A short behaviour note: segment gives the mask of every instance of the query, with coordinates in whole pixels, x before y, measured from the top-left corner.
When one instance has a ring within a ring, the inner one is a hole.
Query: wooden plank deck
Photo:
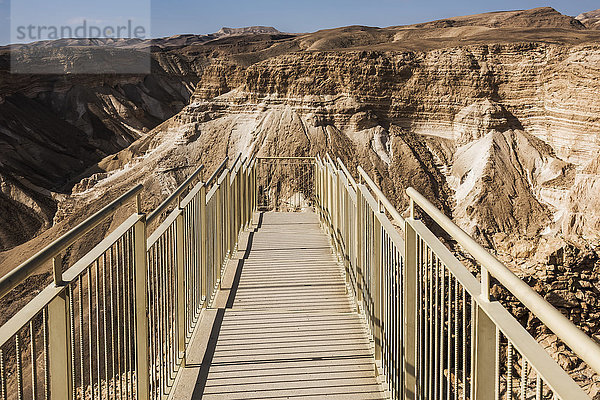
[[[176,387],[175,399],[274,399],[285,398],[384,399],[385,395],[375,376],[375,364],[365,326],[346,290],[342,267],[333,255],[326,235],[321,231],[316,215],[311,212],[297,213],[263,213],[254,231],[247,235],[236,258],[229,265],[213,309],[206,311],[193,339],[186,366]]]

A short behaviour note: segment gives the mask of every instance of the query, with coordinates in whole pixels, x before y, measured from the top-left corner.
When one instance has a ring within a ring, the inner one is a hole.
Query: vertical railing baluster
[[[458,379],[459,372],[458,368],[459,358],[459,319],[458,315],[459,313],[459,295],[460,285],[459,281],[455,278],[454,305],[454,400],[458,400],[459,386],[459,377]]]
[[[434,304],[434,330],[433,328],[434,341],[432,349],[435,355],[434,360],[433,375],[432,379],[434,383],[434,398],[441,398],[441,390],[440,392],[441,385],[439,372],[441,363],[441,356],[439,351],[440,343],[440,328],[441,324],[439,311],[441,307],[439,294],[441,290],[441,284],[440,269],[438,265],[438,261],[436,256],[432,254],[432,268],[434,272],[434,280],[435,290],[433,298]]]
[[[382,295],[383,295],[381,282],[382,276],[381,267],[382,269],[381,236],[381,228],[377,214],[373,214],[373,240],[372,257],[373,279],[373,284],[374,288],[373,293],[374,303],[374,331],[373,333],[375,345],[375,355],[376,363],[379,362],[378,367],[381,367],[382,355],[382,347],[383,333],[382,326],[383,322],[382,305]],[[378,213],[383,212],[380,203]]]
[[[0,399],[5,400],[7,400],[7,384],[6,380],[7,380],[5,367],[4,360],[4,353],[2,349],[0,347]],[[46,394],[46,400],[48,397],[47,392]]]
[[[447,361],[446,366],[447,371],[446,382],[447,386],[446,391],[446,399],[450,400],[451,390],[451,378],[452,344],[452,274],[448,269],[447,274],[448,278],[447,285],[447,298],[446,302],[447,306],[447,312],[446,335],[446,357]]]
[[[429,334],[427,349],[429,359],[428,378],[429,383],[428,386],[428,398],[433,398],[436,389],[435,386],[435,371],[436,356],[437,352],[433,351],[435,344],[436,331],[435,318],[434,314],[437,315],[435,307],[437,297],[434,297],[434,284],[438,284],[435,279],[436,273],[434,269],[432,251],[429,249],[427,253],[427,260],[428,280],[429,282],[428,287],[429,325]]]
[[[23,377],[22,358],[20,341],[21,341],[20,337],[20,333],[18,333],[14,336],[15,340],[15,352],[16,364],[17,392],[17,396],[18,400],[23,400]]]
[[[107,296],[106,292],[107,290],[107,283],[106,279],[107,271],[107,264],[106,259],[107,255],[105,252],[102,257],[102,271],[101,275],[102,283],[102,309],[103,313],[102,324],[103,330],[102,332],[103,346],[104,374],[104,386],[106,389],[106,397],[108,400],[110,383],[109,376],[109,366],[108,362],[109,358],[108,347],[108,325]]]
[[[90,392],[90,396],[91,400],[95,400],[95,395],[93,364],[94,357],[93,350],[93,319],[92,296],[92,270],[91,265],[87,272],[87,284],[88,288],[87,292],[88,300],[88,344],[89,370]]]
[[[510,339],[507,339],[507,362],[506,385],[506,391],[507,397],[506,395],[507,400],[512,400],[513,394],[513,347]]]
[[[364,227],[363,222],[362,195],[361,188],[358,186],[356,193],[356,219],[355,223],[356,235],[356,253],[357,257],[356,262],[357,278],[357,303],[360,304],[363,300],[363,261],[362,259],[364,251]]]
[[[526,400],[527,394],[526,389],[527,391],[527,385],[528,363],[524,356],[522,356],[522,360],[521,379],[520,391],[521,393],[521,399]]]
[[[82,275],[79,275],[77,279],[78,283],[78,314],[79,336],[79,343],[80,355],[79,359],[80,367],[80,383],[82,395],[85,396],[85,377],[84,342],[84,334],[83,311],[83,282]]]
[[[111,365],[111,384],[113,396],[115,394],[117,389],[116,370],[115,366],[116,362],[115,339],[115,292],[114,275],[113,271],[115,267],[115,263],[114,256],[116,244],[115,244],[110,247],[108,252],[109,258],[108,268],[109,268],[108,278],[110,282],[109,286],[110,294],[109,292],[110,300],[110,337],[111,359],[110,357]]]
[[[436,323],[434,332],[435,338],[435,344],[433,350],[436,355],[434,380],[435,378],[435,397],[441,399],[443,398],[444,390],[444,378],[443,374],[444,360],[444,355],[443,348],[444,338],[443,334],[444,330],[444,295],[444,270],[439,258],[434,253],[433,258],[433,266],[436,272],[436,290],[434,294],[435,308],[435,319]]]
[[[140,219],[134,226],[134,259],[135,301],[135,326],[136,382],[136,396],[137,400],[149,400],[150,396],[149,387],[148,332],[148,305],[146,285],[146,222],[145,215],[140,214]]]
[[[183,210],[180,205],[178,209],[178,214],[176,218],[176,236],[175,240],[176,248],[176,282],[177,314],[177,349],[180,360],[180,367],[185,367],[186,361],[186,351],[185,347],[186,333],[186,303],[185,280],[184,245],[184,219]]]
[[[98,399],[102,399],[102,390],[101,367],[101,341],[100,314],[100,271],[99,267],[100,261],[96,260],[94,264],[94,268],[96,280],[95,293],[96,324],[96,358],[97,375],[98,395]]]
[[[30,360],[31,358],[31,396],[33,399],[37,399],[37,366],[36,347],[35,340],[34,319],[29,321],[30,350],[31,354]]]
[[[466,289],[462,286],[462,336],[462,382],[463,380],[462,389],[462,400],[466,400],[468,387],[467,386],[467,357],[468,353],[467,348],[467,312],[468,308],[467,293]]]

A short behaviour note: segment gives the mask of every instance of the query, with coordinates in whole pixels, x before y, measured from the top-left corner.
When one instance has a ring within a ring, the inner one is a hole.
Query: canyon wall
[[[578,243],[599,241],[600,233],[596,201],[584,201],[593,196],[599,178],[594,167],[600,147],[600,103],[597,98],[597,84],[600,78],[600,47],[595,45],[567,46],[527,43],[511,45],[478,45],[424,52],[322,52],[294,53],[272,58],[245,68],[221,62],[208,66],[188,106],[174,118],[175,126],[200,138],[217,133],[228,138],[232,152],[252,147],[262,154],[322,154],[327,150],[340,155],[353,167],[358,160],[369,167],[401,210],[407,203],[402,191],[411,184],[452,213],[461,226],[487,244],[515,258],[530,258],[541,245],[544,257],[568,240]],[[350,143],[342,150],[331,143],[339,140]]]
[[[143,208],[150,211],[201,163],[209,174],[227,155],[233,158],[239,154],[297,156],[330,154],[341,158],[353,173],[361,164],[402,213],[407,207],[406,187],[415,187],[592,336],[599,338],[596,307],[600,291],[600,101],[597,94],[600,81],[600,31],[589,28],[590,21],[563,16],[549,8],[533,10],[464,17],[405,27],[375,28],[355,26],[300,35],[265,34],[204,38],[174,37],[170,42],[185,43],[181,49],[154,52],[154,73],[148,76],[51,78],[25,77],[15,85],[7,81],[0,108],[0,147],[6,150],[0,160],[0,249],[11,249],[0,253],[0,275],[136,184],[144,184]],[[120,211],[68,254],[74,260],[122,220],[132,208]],[[515,314],[528,315],[520,306],[515,306]]]
[[[473,45],[419,52],[403,51],[355,51],[293,52],[274,56],[249,65],[229,57],[218,57],[203,66],[202,75],[189,103],[182,111],[121,152],[98,163],[64,200],[60,201],[53,223],[65,221],[81,204],[91,203],[104,193],[124,190],[134,182],[146,182],[149,188],[148,201],[154,204],[177,185],[178,177],[201,162],[210,170],[224,157],[253,151],[260,155],[310,155],[330,153],[345,161],[352,171],[359,163],[371,174],[401,211],[407,207],[406,188],[412,185],[510,265],[524,269],[545,263],[567,244],[582,248],[595,245],[600,239],[600,213],[597,190],[600,180],[597,155],[600,149],[600,106],[596,94],[599,71],[600,46],[587,44],[572,46],[537,43],[515,44]]]

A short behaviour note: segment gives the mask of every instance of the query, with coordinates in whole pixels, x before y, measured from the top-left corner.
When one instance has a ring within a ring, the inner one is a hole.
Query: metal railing
[[[256,203],[254,185],[256,160],[238,158],[228,169],[226,159],[206,183],[200,181],[201,166],[147,218],[140,208],[142,185],[137,186],[57,240],[0,280],[0,297],[10,292],[29,276],[42,270],[46,262],[53,260],[54,281],[26,304],[0,328],[0,399],[99,399],[108,398],[163,399],[169,394],[177,374],[185,364],[186,349],[202,309],[211,305],[225,264],[236,248],[239,233],[249,225]],[[137,197],[137,211],[86,254],[63,271],[61,254],[99,224],[112,216],[119,207]],[[152,223],[160,225],[153,231],[148,232]]]
[[[344,262],[348,284],[368,325],[379,372],[383,377],[393,399],[537,399],[556,398],[568,400],[590,398],[572,378],[507,310],[500,299],[491,297],[492,277],[561,340],[597,375],[600,371],[600,347],[532,289],[465,233],[414,189],[410,188],[407,193],[411,201],[409,219],[400,215],[362,168],[358,168],[357,182],[339,159],[336,164],[328,157],[316,159],[316,207],[323,227],[329,234],[338,256]],[[472,273],[415,215],[417,206],[478,262],[478,274]]]
[[[270,210],[281,211],[297,211],[312,207],[314,203],[314,181],[315,161],[314,157],[257,157],[257,195],[258,209],[264,211]]]
[[[555,333],[592,371],[600,372],[600,347],[413,189],[406,191],[411,201],[409,218],[403,218],[362,168],[358,167],[357,181],[340,160],[326,158],[284,157],[238,158],[229,166],[226,158],[206,182],[201,182],[201,167],[147,217],[141,210],[141,185],[131,190],[37,254],[0,281],[0,294],[5,295],[52,259],[54,281],[23,306],[0,329],[0,400],[16,398],[74,399],[131,398],[147,400],[167,398],[185,362],[187,349],[203,308],[211,306],[225,266],[236,249],[239,234],[248,226],[257,208],[292,211],[313,206],[344,268],[347,282],[371,336],[378,373],[393,399],[584,399],[589,397],[504,306],[503,300],[490,295],[493,279],[547,328]],[[137,210],[92,249],[63,272],[61,256],[66,249],[112,215],[122,205],[137,197]],[[424,213],[477,262],[478,270],[472,273],[415,215]]]

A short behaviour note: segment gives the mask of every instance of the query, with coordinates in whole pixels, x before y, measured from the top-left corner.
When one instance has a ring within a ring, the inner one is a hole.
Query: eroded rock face
[[[583,24],[590,29],[600,29],[600,9],[580,14],[575,18]]]
[[[600,104],[597,93],[600,76],[600,47],[587,19],[566,17],[549,8],[464,17],[405,27],[376,28],[350,27],[295,36],[246,37],[238,31],[224,32],[220,38],[201,38],[209,43],[191,47],[189,58],[165,52],[154,56],[162,71],[176,71],[176,84],[166,75],[78,84],[35,80],[3,98],[0,108],[0,145],[8,150],[7,162],[0,163],[0,196],[5,197],[2,224],[22,223],[32,228],[20,240],[7,241],[17,233],[7,230],[1,238],[9,247],[41,231],[45,232],[28,243],[0,255],[0,273],[24,260],[28,255],[137,183],[145,184],[144,209],[152,209],[201,162],[211,172],[226,155],[246,154],[303,156],[329,153],[342,159],[352,172],[361,164],[401,212],[407,208],[406,187],[415,187],[546,297],[592,335],[598,336],[598,251],[591,249],[600,243]],[[19,104],[40,104],[60,117],[51,128],[70,140],[56,141],[40,121],[18,114]],[[81,160],[97,160],[127,145],[125,149],[102,159],[73,184],[70,193],[59,196],[44,189],[74,172],[86,169]],[[576,364],[546,331],[539,331],[564,367]],[[189,103],[173,117],[146,134],[143,128],[172,115],[183,97],[190,96],[195,81],[185,78],[197,73],[197,83]],[[197,40],[183,36],[167,39],[160,47]],[[119,223],[118,215],[95,233],[96,238]],[[527,318],[528,312],[516,304],[512,313]],[[14,179],[15,171],[26,171],[27,180]],[[91,240],[72,253],[83,252]]]
[[[244,139],[231,139],[235,149],[252,147],[266,154],[314,154],[328,150],[338,152],[328,141],[332,132],[348,138],[353,145],[348,162],[353,166],[357,160],[369,167],[401,209],[406,204],[402,193],[406,186],[412,185],[425,192],[441,206],[453,208],[455,220],[489,246],[505,250],[508,259],[528,258],[537,252],[540,233],[546,239],[558,236],[578,242],[585,230],[588,239],[596,239],[599,234],[593,214],[591,219],[572,217],[581,200],[593,195],[597,172],[588,173],[588,165],[600,149],[600,105],[594,94],[600,48],[596,46],[569,47],[540,44],[517,45],[472,46],[421,53],[360,52],[338,53],[296,53],[273,58],[246,68],[227,68],[217,65],[200,82],[190,104],[176,118],[176,123],[198,131],[199,135],[217,125],[226,124],[218,130],[226,136],[229,129]],[[402,166],[411,162],[403,145],[408,140],[424,180],[406,175],[401,186],[394,180],[408,173]],[[238,86],[226,93],[211,97],[224,80]],[[597,209],[596,201],[585,201],[586,207]],[[276,141],[286,144],[280,147],[272,146]],[[544,251],[539,260],[549,255]],[[288,139],[304,136],[303,140]]]
[[[128,146],[157,125],[180,111],[188,101],[198,78],[190,63],[181,57],[156,54],[153,61],[154,74],[147,76],[81,75],[63,76],[51,75],[47,76],[13,75],[7,70],[8,54],[0,51],[0,85],[2,91],[0,106],[0,177],[2,183],[0,219],[0,250],[5,250],[28,240],[51,226],[58,199],[70,190],[71,185],[79,180],[78,176],[99,160]]]
[[[221,155],[255,151],[261,154],[295,155],[322,154],[328,151],[346,161],[351,169],[362,163],[401,210],[407,206],[405,187],[414,186],[488,246],[496,248],[509,262],[518,264],[520,259],[542,260],[567,241],[597,240],[597,219],[581,217],[597,207],[594,196],[596,171],[590,164],[600,151],[600,106],[596,94],[600,47],[586,44],[573,46],[533,43],[477,45],[422,51],[297,51],[285,53],[281,43],[273,45],[286,54],[271,56],[261,52],[264,61],[253,62],[229,56],[207,59],[189,105],[165,124],[126,151],[99,164],[87,179],[74,187],[75,195],[92,190],[111,172],[134,160],[143,162],[146,153],[174,134],[191,148],[182,152],[192,160],[199,160],[205,150],[207,166],[219,161]],[[133,114],[127,105],[134,93],[122,99],[106,94],[117,121],[127,121]],[[68,216],[74,204],[65,200],[53,222],[59,222]],[[161,65],[184,69],[172,59],[162,59]],[[580,199],[590,199],[581,211]],[[158,116],[162,107],[152,109]]]
[[[62,194],[83,177],[104,171],[89,167],[103,157],[123,148],[184,107],[200,75],[203,81],[194,92],[191,109],[185,111],[195,123],[203,124],[225,113],[272,112],[270,125],[276,126],[277,106],[286,106],[294,127],[314,126],[322,130],[324,139],[336,132],[356,143],[370,142],[364,160],[385,165],[381,183],[392,188],[390,196],[403,206],[403,189],[382,179],[405,168],[397,160],[394,143],[418,143],[419,162],[438,166],[416,175],[423,191],[433,194],[447,211],[452,201],[449,195],[437,196],[444,190],[446,170],[450,169],[454,149],[485,136],[487,127],[494,126],[497,131],[520,130],[536,136],[551,146],[557,157],[581,169],[598,150],[596,89],[589,83],[598,77],[598,31],[549,7],[535,9],[474,15],[414,25],[379,28],[353,26],[297,35],[281,33],[270,27],[228,28],[211,35],[182,35],[150,40],[124,40],[113,44],[117,50],[152,50],[152,74],[148,76],[12,76],[0,72],[0,85],[3,89],[0,114],[10,115],[1,126],[0,145],[9,150],[1,173],[44,190]],[[34,45],[49,53],[52,59],[74,64],[85,59],[87,51],[107,41],[66,39]],[[556,207],[567,195],[569,184],[564,183],[560,188],[544,187],[540,195]],[[57,150],[47,140],[63,144],[66,140],[53,134],[66,123],[78,138],[73,145]],[[46,115],[35,124],[11,110],[19,100],[22,95],[28,103],[23,109]],[[0,48],[0,70],[8,70],[9,60]],[[65,154],[76,154],[60,169],[51,160],[68,158]],[[35,212],[39,221],[52,220],[52,211],[42,216]],[[26,157],[23,148],[38,157]],[[321,138],[318,146],[332,144]],[[41,141],[32,139],[35,135],[47,138]],[[0,250],[13,245],[0,243]],[[317,149],[312,144],[301,149]]]

